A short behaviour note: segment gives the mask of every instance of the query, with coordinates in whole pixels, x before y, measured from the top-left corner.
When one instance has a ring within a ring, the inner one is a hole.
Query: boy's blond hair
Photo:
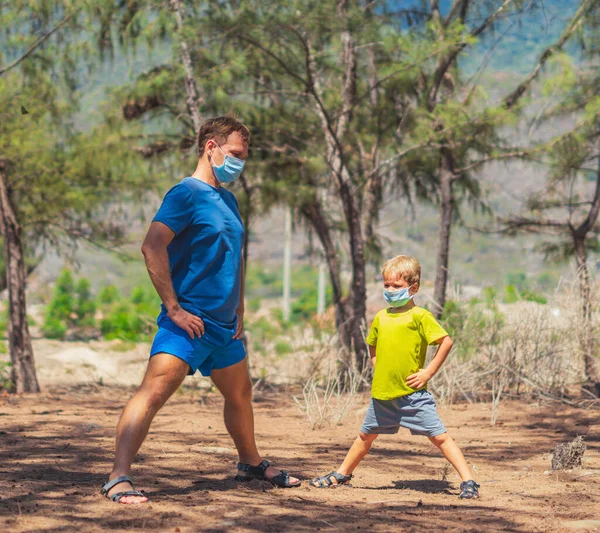
[[[421,267],[418,261],[413,257],[402,255],[398,255],[384,263],[381,272],[384,278],[384,279],[395,278],[401,278],[411,285],[416,283],[420,283],[421,271]]]

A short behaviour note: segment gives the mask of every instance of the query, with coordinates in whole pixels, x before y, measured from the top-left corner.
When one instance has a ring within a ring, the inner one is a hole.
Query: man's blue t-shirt
[[[198,179],[187,177],[169,191],[153,220],[165,224],[176,234],[168,248],[171,275],[174,289],[182,308],[201,317],[207,317],[219,325],[226,327],[232,327],[240,300],[241,267],[244,230],[235,196],[223,187],[216,188]],[[166,312],[163,304],[162,315]]]

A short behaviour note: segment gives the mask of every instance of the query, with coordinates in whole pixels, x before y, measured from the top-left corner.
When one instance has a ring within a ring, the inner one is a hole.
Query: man
[[[133,459],[145,439],[154,416],[181,384],[186,375],[200,370],[202,374],[211,378],[225,399],[224,415],[225,425],[235,444],[239,455],[237,480],[266,479],[281,487],[299,486],[300,481],[272,467],[259,454],[255,443],[253,412],[251,402],[252,389],[244,347],[240,338],[243,331],[244,300],[243,295],[243,254],[244,230],[234,195],[220,186],[236,179],[241,174],[247,157],[250,133],[247,127],[232,117],[226,116],[207,120],[198,133],[199,162],[194,173],[180,182],[168,192],[150,226],[142,247],[149,275],[162,301],[162,309],[157,321],[159,328],[152,345],[149,363],[142,385],[123,411],[117,428],[115,462],[108,482],[102,487],[102,493],[113,501],[125,504],[140,504],[149,500],[135,489],[129,475]]]

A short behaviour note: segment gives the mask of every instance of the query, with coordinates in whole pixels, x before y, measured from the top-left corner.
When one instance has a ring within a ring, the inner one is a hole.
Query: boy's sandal
[[[290,483],[290,476],[288,472],[281,470],[280,473],[275,476],[270,478],[266,476],[266,471],[270,464],[268,460],[264,460],[257,466],[253,466],[249,464],[238,463],[237,470],[245,472],[245,475],[236,475],[234,480],[244,482],[254,480],[262,480],[271,482],[273,485],[284,488],[290,488],[300,486],[301,482],[300,480],[294,483]]]
[[[132,496],[147,497],[141,492],[136,490],[130,477],[128,476],[121,476],[106,482],[101,489],[101,494],[109,499],[114,502],[120,503],[121,498],[128,496]],[[133,490],[129,490],[115,493],[109,496],[108,497],[108,493],[113,487],[122,482],[127,482],[131,484]]]
[[[318,478],[316,478],[310,481],[309,485],[318,488],[333,488],[339,485],[343,485],[348,483],[352,479],[353,475],[343,475],[337,472],[333,471]],[[335,484],[332,480],[332,477],[335,481]]]
[[[460,492],[459,499],[468,499],[479,498],[479,494],[478,490],[481,486],[473,480],[469,480],[461,483],[460,488]]]

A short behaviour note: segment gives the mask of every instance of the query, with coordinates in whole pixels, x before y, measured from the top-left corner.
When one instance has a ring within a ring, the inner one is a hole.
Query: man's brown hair
[[[250,130],[241,122],[232,116],[221,116],[209,119],[203,123],[198,133],[198,153],[199,157],[203,156],[206,143],[210,140],[214,139],[219,145],[224,144],[229,136],[235,132],[239,132],[245,143],[248,144],[251,136]]]

